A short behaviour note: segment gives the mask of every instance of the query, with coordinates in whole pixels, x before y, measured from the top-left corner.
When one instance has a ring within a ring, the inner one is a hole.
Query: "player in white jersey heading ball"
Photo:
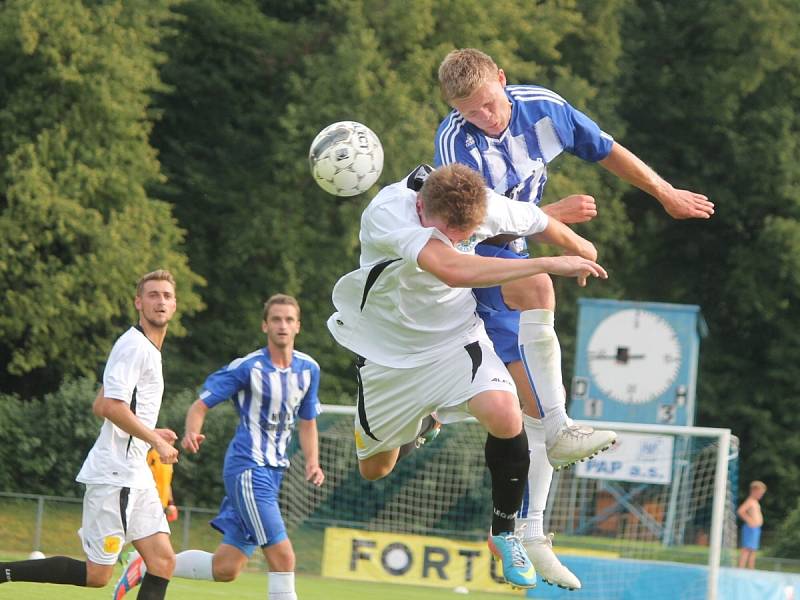
[[[278,498],[284,473],[289,464],[287,452],[294,428],[298,426],[300,445],[304,454],[306,479],[315,486],[323,485],[324,474],[319,464],[316,419],[320,407],[318,397],[320,369],[314,358],[294,349],[294,340],[300,329],[300,306],[294,297],[278,293],[268,299],[264,307],[262,330],[267,335],[267,346],[235,360],[208,377],[199,396],[187,412],[186,425],[182,446],[190,453],[197,453],[206,437],[201,432],[208,410],[230,398],[239,415],[239,424],[228,448],[223,469],[226,497],[211,525],[224,535],[214,554],[196,549],[178,553],[173,576],[222,582],[234,581],[257,547],[261,547],[269,567],[268,596],[270,600],[296,600],[294,580],[295,556],[280,513]],[[141,560],[135,558],[116,586],[124,592],[113,597],[117,600],[141,580]]]
[[[510,375],[494,351],[477,314],[471,287],[490,286],[544,272],[574,277],[584,286],[588,277],[606,277],[605,271],[592,260],[597,256],[593,245],[553,218],[548,218],[536,205],[514,202],[487,189],[483,177],[463,165],[451,165],[429,173],[430,168],[419,167],[410,177],[381,190],[362,214],[360,268],[342,277],[333,288],[333,301],[337,311],[328,319],[328,327],[337,342],[359,355],[357,414],[355,420],[356,447],[361,475],[371,481],[388,475],[396,464],[400,447],[413,442],[421,433],[425,419],[434,411],[441,422],[448,423],[474,416],[487,430],[485,454],[492,481],[492,527],[488,545],[502,559],[504,578],[517,587],[534,587],[535,573],[514,531],[515,516],[521,504],[529,462],[527,439],[523,431],[520,407]],[[514,261],[474,256],[475,245],[483,239],[500,234],[538,237],[578,255]],[[417,193],[415,181],[425,179]]]
[[[455,109],[442,121],[435,139],[435,165],[462,163],[483,174],[492,190],[516,200],[539,204],[547,178],[547,164],[565,151],[587,161],[597,162],[616,175],[655,197],[673,218],[710,218],[714,205],[702,194],[676,189],[552,90],[532,85],[507,85],[505,74],[488,55],[472,48],[450,52],[440,65],[439,78],[444,99]],[[566,467],[609,446],[617,436],[612,432],[574,426],[567,417],[561,371],[561,353],[554,327],[555,297],[552,282],[546,273],[493,288],[475,289],[479,312],[498,354],[511,372],[523,403],[525,425],[531,452],[529,483],[520,522],[525,525],[526,547],[536,568],[545,580],[569,588],[581,587],[577,578],[559,563],[543,530],[543,514],[554,468]],[[574,195],[543,207],[544,212],[566,223],[586,222],[598,214],[594,198],[586,195]],[[524,240],[493,239],[477,246],[478,255],[513,259],[526,257]]]
[[[159,270],[143,275],[136,288],[135,305],[139,313],[139,322],[116,340],[108,359],[103,376],[103,386],[93,404],[93,412],[104,419],[100,434],[83,465],[76,480],[86,485],[80,534],[87,561],[81,561],[61,556],[38,560],[0,563],[0,581],[24,581],[102,587],[108,583],[123,545],[131,541],[148,566],[148,574],[142,582],[139,598],[145,600],[163,600],[175,563],[175,556],[169,540],[169,527],[145,456],[150,446],[155,447],[163,463],[177,462],[178,450],[172,445],[178,436],[171,430],[155,428],[162,400],[164,386],[160,351],[167,332],[167,326],[176,309],[175,282],[169,271]]]

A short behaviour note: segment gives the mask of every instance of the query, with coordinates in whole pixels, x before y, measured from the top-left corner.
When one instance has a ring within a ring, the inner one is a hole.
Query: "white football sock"
[[[561,354],[560,345],[554,327],[554,312],[544,309],[522,311],[520,318],[519,343],[524,366],[535,394],[538,399],[548,445],[551,444],[559,430],[569,423],[566,411],[566,403],[561,370]]]
[[[214,581],[212,564],[213,562],[213,554],[204,551],[196,550],[188,550],[176,554],[176,565],[172,576],[183,578]]]
[[[269,572],[268,577],[268,596],[269,600],[297,600],[297,596],[295,592],[295,576],[294,572]]]
[[[525,515],[516,519],[517,532],[523,524],[525,528],[522,534],[525,539],[544,536],[544,513],[552,479],[553,469],[547,457],[544,428],[542,421],[528,415],[523,415],[524,427],[528,439],[530,458],[530,464],[527,484],[528,506]]]

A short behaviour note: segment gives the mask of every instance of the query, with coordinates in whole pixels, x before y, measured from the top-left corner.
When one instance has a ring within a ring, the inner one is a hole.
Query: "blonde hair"
[[[443,98],[449,105],[454,101],[466,99],[483,84],[497,77],[499,70],[498,66],[490,56],[476,49],[469,48],[450,51],[439,66],[438,75]]]
[[[175,291],[176,285],[173,275],[168,270],[160,269],[145,274],[138,280],[136,288],[136,296],[141,297],[146,282],[151,281],[166,281],[170,283]]]
[[[481,175],[464,165],[456,163],[435,169],[427,178],[420,191],[423,201],[425,215],[442,218],[448,226],[463,231],[474,230],[485,218],[487,210],[486,193],[486,183]]]
[[[756,489],[760,489],[765,492],[767,491],[767,487],[766,484],[759,480],[755,480],[750,483],[750,490]]]
[[[268,317],[269,311],[272,306],[277,304],[294,306],[297,311],[297,317],[300,321],[301,311],[298,301],[293,297],[289,295],[279,293],[272,295],[264,304],[263,319],[266,323]]]

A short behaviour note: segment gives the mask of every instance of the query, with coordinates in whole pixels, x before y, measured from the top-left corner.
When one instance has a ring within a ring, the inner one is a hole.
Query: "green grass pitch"
[[[299,600],[374,600],[378,597],[382,600],[457,600],[465,597],[448,589],[438,589],[396,584],[366,583],[327,579],[309,576],[298,576],[296,585]],[[166,598],[170,600],[210,600],[228,598],[239,600],[267,600],[267,579],[265,574],[255,573],[243,573],[236,581],[229,583],[218,583],[180,579],[176,578],[170,583]],[[45,584],[12,583],[0,585],[0,600],[19,600],[84,600],[111,600],[113,581],[106,588],[93,589]],[[471,592],[466,598],[470,600],[499,600],[522,597],[521,591],[514,595]],[[126,598],[135,599],[136,588]]]

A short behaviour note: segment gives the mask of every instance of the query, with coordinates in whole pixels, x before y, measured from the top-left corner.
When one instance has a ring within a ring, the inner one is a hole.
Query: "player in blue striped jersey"
[[[237,577],[256,548],[261,547],[269,567],[269,599],[296,600],[294,585],[295,556],[279,510],[278,498],[284,471],[289,465],[287,450],[296,424],[298,429],[300,445],[304,454],[306,479],[317,487],[324,482],[324,474],[319,464],[316,417],[320,409],[318,394],[320,367],[312,357],[294,349],[294,340],[300,329],[300,307],[293,297],[278,293],[265,303],[262,329],[267,336],[267,346],[236,360],[208,377],[199,396],[187,413],[183,447],[189,452],[196,453],[205,438],[201,431],[208,410],[230,399],[239,415],[239,424],[227,450],[223,471],[226,494],[218,515],[210,523],[223,534],[222,542],[214,554],[191,549],[177,555],[175,577],[221,581],[231,581]]]
[[[435,166],[460,162],[481,173],[494,191],[524,202],[540,203],[547,178],[547,165],[564,151],[601,166],[656,198],[668,214],[677,219],[711,217],[714,205],[702,194],[676,189],[601,129],[597,124],[553,91],[534,85],[507,85],[504,72],[487,55],[473,48],[452,51],[440,65],[439,78],[444,98],[454,109],[440,124],[435,141]],[[543,274],[497,287],[474,290],[479,312],[497,352],[514,378],[523,406],[531,456],[528,490],[518,523],[525,525],[526,546],[533,564],[544,580],[569,588],[580,588],[580,581],[559,563],[543,530],[543,513],[554,467],[562,468],[608,447],[616,437],[613,432],[574,426],[567,417],[561,372],[560,347],[554,328],[555,293],[549,275]],[[567,224],[591,220],[597,213],[594,199],[586,195],[573,195],[542,207],[545,213]],[[477,246],[475,254],[513,259],[526,256],[525,240],[492,239]]]

